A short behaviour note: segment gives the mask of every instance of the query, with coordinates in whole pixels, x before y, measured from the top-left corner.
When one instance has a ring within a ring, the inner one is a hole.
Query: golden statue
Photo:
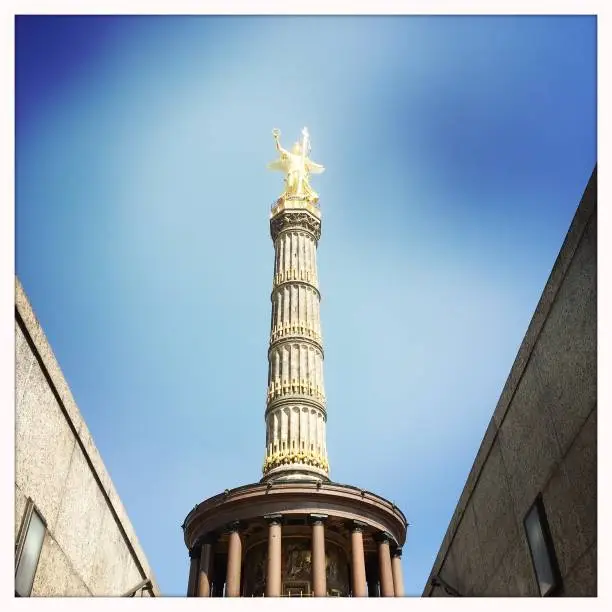
[[[275,128],[272,132],[280,158],[268,164],[268,169],[283,171],[285,175],[285,190],[281,197],[295,196],[302,197],[311,202],[317,202],[318,196],[309,183],[309,174],[321,174],[325,168],[321,165],[314,162],[308,157],[310,150],[310,143],[308,130],[305,126],[302,131],[302,143],[296,141],[289,152],[280,145],[280,130]]]

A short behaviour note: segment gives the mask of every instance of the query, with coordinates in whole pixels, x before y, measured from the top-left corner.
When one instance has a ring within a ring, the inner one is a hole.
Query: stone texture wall
[[[145,578],[153,580],[153,594],[159,595],[157,584],[124,509],[49,345],[18,280],[16,284],[16,365],[15,538],[19,532],[28,496],[32,500],[48,524],[31,596],[119,596],[134,587]]]
[[[464,596],[535,596],[539,594],[522,519],[541,492],[562,579],[562,594],[566,596],[595,596],[597,592],[597,471],[596,458],[597,436],[597,313],[596,287],[597,255],[596,177],[594,171],[543,293],[493,415],[442,544],[423,594],[427,596],[446,596],[444,588],[431,586],[431,578],[438,576]]]

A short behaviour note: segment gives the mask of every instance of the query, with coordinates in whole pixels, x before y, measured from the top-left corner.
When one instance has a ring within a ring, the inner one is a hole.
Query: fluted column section
[[[323,350],[320,317],[320,295],[318,287],[316,263],[316,250],[320,232],[320,212],[316,205],[296,197],[289,201],[283,200],[276,203],[270,222],[271,234],[275,250],[273,287],[271,297],[272,309],[270,338],[266,419],[266,446],[262,480],[273,480],[277,478],[304,479],[329,479],[329,469],[325,436],[326,404],[323,380]]]

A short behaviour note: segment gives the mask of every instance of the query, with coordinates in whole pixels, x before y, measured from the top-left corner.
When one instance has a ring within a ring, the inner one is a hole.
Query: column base
[[[328,483],[331,481],[325,471],[308,466],[283,466],[273,469],[260,479],[260,483],[305,482],[317,483],[316,482]]]

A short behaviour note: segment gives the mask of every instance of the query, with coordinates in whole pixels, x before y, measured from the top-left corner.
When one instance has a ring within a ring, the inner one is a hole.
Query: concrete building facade
[[[596,169],[591,177],[527,331],[482,442],[424,590],[423,596],[596,596],[597,590],[597,186]]]
[[[15,595],[23,596],[158,596],[159,588],[122,504],[45,336],[20,283],[16,280],[15,332],[16,336],[15,489]]]

